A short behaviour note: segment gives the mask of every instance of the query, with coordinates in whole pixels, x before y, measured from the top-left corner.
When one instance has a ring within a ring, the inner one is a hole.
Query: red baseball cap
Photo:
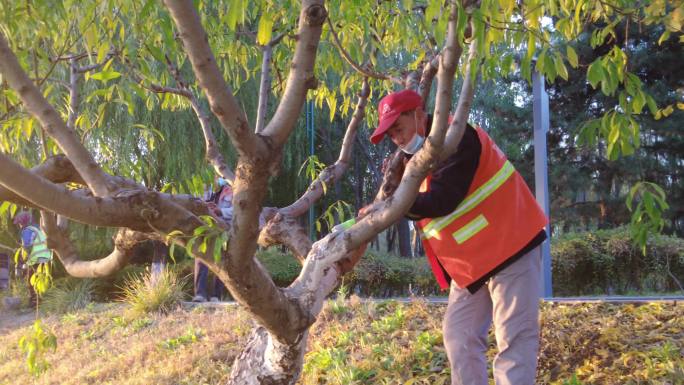
[[[380,102],[378,106],[379,120],[379,125],[371,135],[370,140],[373,144],[377,144],[383,139],[386,132],[395,122],[402,112],[411,111],[422,105],[422,97],[413,90],[408,89],[392,93],[384,97]]]

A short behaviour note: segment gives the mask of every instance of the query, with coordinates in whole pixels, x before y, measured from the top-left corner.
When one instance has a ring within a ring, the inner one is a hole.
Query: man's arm
[[[481,144],[474,128],[468,125],[456,152],[446,159],[432,175],[428,192],[419,193],[415,201],[407,214],[408,218],[414,220],[444,216],[455,210],[466,196],[472,182],[479,163],[481,151]]]

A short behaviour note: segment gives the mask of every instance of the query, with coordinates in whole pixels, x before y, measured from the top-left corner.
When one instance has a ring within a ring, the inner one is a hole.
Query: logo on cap
[[[388,104],[384,104],[384,105],[381,112],[382,112],[383,116],[391,111],[391,106]]]

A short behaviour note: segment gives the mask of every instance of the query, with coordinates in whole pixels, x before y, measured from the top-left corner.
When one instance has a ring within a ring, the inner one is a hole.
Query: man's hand
[[[207,202],[207,206],[209,210],[210,215],[214,216],[215,217],[220,217],[221,215],[221,211],[214,202]]]

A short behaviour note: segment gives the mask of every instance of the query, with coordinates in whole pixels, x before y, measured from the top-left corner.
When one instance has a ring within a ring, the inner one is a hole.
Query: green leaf
[[[101,81],[104,83],[108,82],[107,81],[115,79],[121,76],[122,75],[118,72],[114,70],[108,69],[91,75],[90,77],[93,79]]]
[[[197,237],[193,237],[187,242],[186,247],[186,251],[188,255],[194,256],[194,254],[193,247],[196,240],[200,238]]]
[[[413,4],[413,0],[402,0],[402,7],[405,11],[409,11],[409,13],[412,9]]]
[[[564,63],[563,64],[563,59],[560,53],[556,52],[554,56],[554,61],[556,72],[559,76],[565,80],[568,80],[568,73]]]
[[[665,41],[669,38],[671,33],[670,30],[665,30],[663,34],[662,34],[658,40],[658,45],[663,45],[661,44]]]
[[[593,88],[595,89],[600,81],[604,79],[605,75],[604,69],[600,59],[596,59],[589,67],[587,73],[587,79],[590,83]]]
[[[227,18],[228,27],[231,31],[235,31],[238,21],[242,21],[244,18],[244,7],[243,0],[234,0],[230,2]]]
[[[646,102],[648,107],[651,114],[655,116],[658,112],[658,108],[656,103],[653,97],[649,94],[645,94]]]
[[[172,260],[174,264],[176,263],[175,252],[176,243],[172,241],[169,247],[169,256],[171,260]]]
[[[161,49],[155,46],[148,46],[148,49],[154,58],[161,63],[165,63],[165,59],[164,55],[161,50]]]
[[[220,241],[223,237],[217,237],[214,241],[213,255],[213,259],[215,263],[219,263],[221,260],[222,255],[221,253],[222,249]]]
[[[641,90],[634,95],[631,106],[634,113],[639,114],[641,113],[643,108],[646,103],[646,98],[644,94]]]
[[[205,233],[209,228],[206,226],[198,226],[198,227],[194,229],[193,234],[195,236],[199,236]]]
[[[259,20],[257,36],[257,40],[258,44],[266,46],[271,40],[273,24],[274,24],[272,16],[268,13],[264,12]]]
[[[429,2],[428,6],[425,11],[425,20],[429,27],[430,25],[431,27],[433,19],[437,16],[441,8],[441,5],[442,1],[434,0],[429,0]]]
[[[616,124],[612,125],[609,136],[608,137],[608,143],[614,145],[618,140],[620,136],[620,127]]]
[[[574,48],[568,45],[566,48],[568,61],[573,68],[577,68],[579,64],[578,62],[578,58],[577,54],[574,49]]]

